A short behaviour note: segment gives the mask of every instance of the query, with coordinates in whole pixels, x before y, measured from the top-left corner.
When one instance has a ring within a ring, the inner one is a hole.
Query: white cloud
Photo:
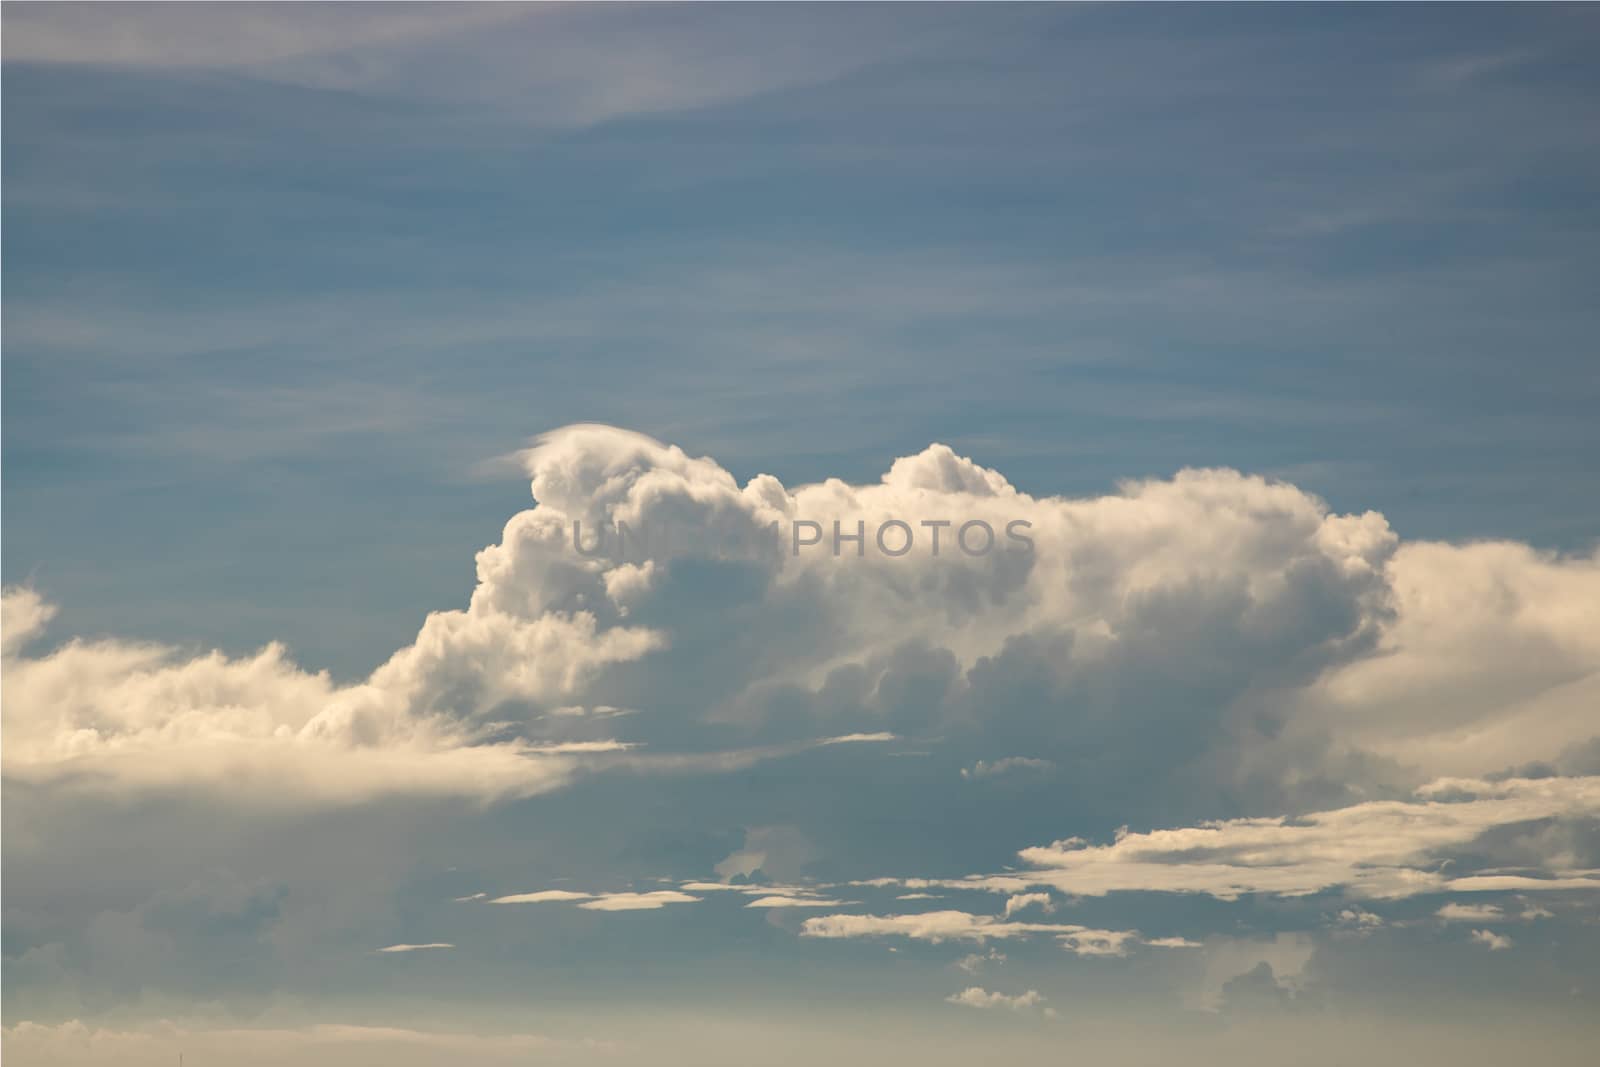
[[[1307,934],[1284,931],[1270,938],[1218,938],[1204,944],[1205,970],[1197,985],[1185,993],[1185,1004],[1191,1009],[1212,1012],[1222,1007],[1226,987],[1230,981],[1250,973],[1265,964],[1275,987],[1292,993],[1298,990],[1305,970],[1315,951],[1315,941]]]
[[[1098,896],[1123,891],[1202,893],[1229,900],[1250,893],[1296,896],[1337,888],[1359,896],[1385,898],[1454,891],[1597,889],[1600,883],[1594,872],[1553,869],[1550,877],[1502,875],[1450,875],[1437,869],[1434,860],[1453,849],[1462,849],[1493,829],[1543,819],[1593,820],[1600,812],[1600,776],[1496,781],[1446,779],[1430,784],[1409,801],[1376,801],[1301,816],[1226,820],[1188,828],[1122,834],[1110,845],[1089,845],[1077,839],[1024,850],[1018,855],[1035,869],[931,883],[940,886],[1012,893],[1043,886],[1070,895]]]
[[[1552,876],[1505,875],[1475,875],[1453,878],[1446,883],[1446,889],[1459,892],[1543,891],[1548,892],[1571,891],[1600,891],[1600,869],[1574,869]]]
[[[979,760],[972,767],[961,769],[962,778],[981,779],[1028,771],[1041,773],[1053,770],[1055,765],[1052,761],[1028,757],[1007,757],[990,762]]]
[[[660,890],[644,892],[601,892],[597,893],[558,889],[551,889],[501,896],[489,900],[491,904],[575,903],[583,910],[608,911],[656,910],[670,904],[700,902],[703,898],[676,890]]]
[[[749,887],[745,885],[736,883],[693,881],[680,884],[681,889],[691,892],[737,892],[746,891]]]
[[[56,607],[46,602],[35,590],[24,586],[6,590],[0,601],[0,649],[7,658],[13,656],[29,643],[37,638],[57,611]]]
[[[638,709],[616,707],[607,705],[598,705],[591,707],[585,707],[580,705],[553,708],[546,714],[560,718],[582,718],[586,717],[599,718],[616,717],[637,714]]]
[[[412,944],[397,944],[381,948],[376,951],[383,953],[406,953],[423,950],[444,949],[450,949],[455,948],[454,944],[439,942],[434,943]]]
[[[598,894],[593,898],[577,905],[580,909],[604,911],[656,910],[671,904],[699,902],[704,898],[673,890],[660,890],[641,893],[625,892]]]
[[[1079,925],[1011,921],[997,917],[953,910],[883,916],[842,914],[814,917],[804,921],[801,936],[825,939],[866,938],[896,936],[937,944],[948,941],[968,941],[984,943],[990,940],[1021,939],[1037,934],[1052,935],[1069,951],[1082,956],[1122,956],[1131,944],[1142,943],[1155,947],[1189,947],[1182,939],[1162,938],[1144,941],[1136,931],[1097,929]]]
[[[1486,922],[1504,919],[1504,913],[1500,907],[1490,904],[1475,904],[1450,902],[1436,910],[1436,917],[1447,922]]]
[[[1003,1009],[1013,1011],[1023,1011],[1039,1007],[1043,1004],[1045,998],[1034,990],[1028,990],[1022,994],[1012,995],[988,991],[976,985],[945,998],[948,1003],[981,1009]]]
[[[680,889],[690,892],[733,892],[762,894],[767,893],[779,893],[784,891],[782,887],[770,886],[754,886],[743,883],[691,881],[680,884]]]
[[[989,965],[1004,963],[1008,957],[997,949],[991,948],[985,952],[969,954],[956,962],[955,967],[970,974],[978,974]]]
[[[1358,907],[1342,908],[1336,917],[1336,923],[1342,927],[1364,931],[1374,929],[1385,925],[1382,917],[1370,911]]]
[[[817,743],[821,745],[833,745],[842,744],[888,742],[898,740],[896,734],[885,732],[877,732],[873,733],[856,733],[836,736],[822,739]]]
[[[1413,765],[1430,775],[1477,775],[1556,756],[1564,748],[1596,736],[1593,709],[1600,704],[1600,552],[1566,557],[1510,542],[1482,542],[1465,545],[1420,542],[1401,545],[1384,568],[1394,614],[1384,623],[1378,653],[1342,664],[1307,692],[1302,713],[1307,729],[1334,729],[1351,743]]]
[[[494,904],[514,904],[579,901],[591,899],[594,895],[586,892],[555,889],[500,896],[489,901]]]
[[[1470,932],[1471,941],[1483,945],[1491,951],[1505,951],[1513,947],[1514,943],[1510,937],[1485,929],[1477,929]]]
[[[169,647],[113,641],[74,641],[39,657],[8,655],[4,664],[5,774],[15,780],[122,792],[190,785],[224,794],[233,801],[273,807],[344,803],[392,793],[490,798],[533,795],[568,783],[581,765],[580,758],[626,749],[621,742],[541,743],[530,739],[490,740],[502,727],[480,717],[502,700],[569,685],[593,667],[648,647],[653,639],[639,634],[599,635],[591,616],[547,617],[532,623],[455,612],[431,616],[418,641],[361,685],[336,687],[325,673],[304,673],[277,644],[237,660],[216,653],[187,659]],[[470,684],[445,680],[469,659],[479,672]],[[6,604],[37,612],[32,593],[6,593]],[[471,697],[465,705],[444,707],[440,699],[445,686]],[[592,639],[593,649],[571,654]],[[531,666],[554,661],[547,672]]]
[[[884,916],[840,914],[807,919],[802,928],[802,936],[832,939],[887,936],[899,936],[935,943],[957,940],[982,942],[992,939],[1018,938],[1041,932],[1058,933],[1076,932],[1086,929],[1075,925],[1033,923],[1004,921],[996,917],[953,910],[943,910],[922,913]]]
[[[986,941],[992,937],[1022,937],[1043,927],[1036,923],[1004,923],[993,916],[945,910],[942,912],[923,912],[916,915],[824,915],[806,920],[800,931],[803,937],[873,937],[894,936],[909,937],[914,941],[928,941],[938,944],[943,941]]]
[[[1056,936],[1062,947],[1080,956],[1094,957],[1101,956],[1108,957],[1125,955],[1130,944],[1140,943],[1157,948],[1181,948],[1192,947],[1192,943],[1180,938],[1165,937],[1142,941],[1136,931],[1119,931],[1086,929],[1062,932]]]
[[[839,906],[847,902],[829,898],[813,897],[800,897],[784,895],[761,896],[746,904],[746,908],[806,908]]]
[[[1013,915],[1031,906],[1038,905],[1045,913],[1051,913],[1056,909],[1052,897],[1047,893],[1027,893],[1012,896],[1007,899],[1004,910],[1004,916],[1009,919]]]

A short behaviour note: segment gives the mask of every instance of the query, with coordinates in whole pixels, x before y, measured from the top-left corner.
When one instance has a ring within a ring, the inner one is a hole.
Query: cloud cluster
[[[1297,487],[1226,470],[1191,470],[1084,499],[1036,498],[942,445],[895,461],[877,482],[786,486],[769,474],[740,482],[715,461],[609,426],[575,426],[544,436],[518,456],[535,498],[476,559],[477,581],[465,606],[428,615],[412,642],[352,685],[297,667],[278,644],[239,658],[112,639],[45,642],[54,609],[31,589],[4,596],[4,777],[28,790],[29,806],[196,793],[234,805],[319,811],[386,798],[504,800],[580,786],[597,856],[665,856],[650,840],[670,775],[673,826],[708,827],[689,843],[703,865],[567,872],[594,886],[672,873],[676,887],[629,893],[546,889],[494,896],[495,904],[565,902],[582,911],[652,910],[738,891],[744,912],[810,912],[798,929],[810,938],[898,937],[974,944],[1038,936],[1085,957],[1194,944],[1177,933],[1022,920],[1054,899],[1141,892],[1288,898],[1332,891],[1363,898],[1600,890],[1600,853],[1582,832],[1600,813],[1592,697],[1600,674],[1598,556],[1558,557],[1519,546],[1403,543],[1379,514],[1340,515]],[[783,533],[797,520],[875,529],[887,522],[1029,522],[1032,551],[794,554]],[[1003,913],[846,914],[841,885],[897,889],[906,901],[966,890],[1006,895]],[[651,531],[614,557],[574,551],[572,525]],[[859,880],[887,847],[914,877]],[[735,800],[693,779],[714,772],[741,790]],[[406,937],[400,927],[373,934],[365,946]],[[1378,930],[1354,908],[1346,929]],[[1023,867],[997,869],[1019,847]],[[1171,828],[1110,832],[1120,823]]]
[[[1600,871],[1572,866],[1574,857],[1567,851],[1546,856],[1541,869],[1516,873],[1456,873],[1441,864],[1493,832],[1562,820],[1592,823],[1600,816],[1600,776],[1499,780],[1441,779],[1419,790],[1414,799],[1370,802],[1298,816],[1223,820],[1185,828],[1121,834],[1111,844],[1093,845],[1076,838],[1022,850],[1019,855],[1032,869],[954,879],[906,879],[903,884],[1019,894],[1008,899],[1006,916],[1047,894],[1024,891],[1043,888],[1070,895],[1096,897],[1117,892],[1197,893],[1231,901],[1249,893],[1293,898],[1335,889],[1357,897],[1394,899],[1430,893],[1518,891],[1600,891]],[[1483,917],[1485,905],[1446,905],[1440,918]]]

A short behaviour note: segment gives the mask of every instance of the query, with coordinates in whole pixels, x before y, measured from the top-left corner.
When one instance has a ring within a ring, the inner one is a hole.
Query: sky
[[[1600,273],[1600,21],[1589,7],[1526,5],[5,5],[3,15],[4,1052],[17,1064],[362,1064],[966,1062],[994,1055],[1124,1063],[1581,1063],[1600,1031],[1600,425],[1594,277]]]

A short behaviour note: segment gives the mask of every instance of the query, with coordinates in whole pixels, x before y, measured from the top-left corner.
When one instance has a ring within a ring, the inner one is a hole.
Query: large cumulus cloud
[[[1442,771],[1493,772],[1498,753],[1549,760],[1586,741],[1600,655],[1596,558],[1560,559],[1517,545],[1402,544],[1379,514],[1338,515],[1301,489],[1228,470],[1190,470],[1091,499],[1035,498],[940,444],[895,461],[877,484],[830,481],[792,488],[765,474],[741,484],[715,461],[609,426],[575,426],[544,436],[521,455],[535,499],[477,559],[478,581],[466,608],[430,614],[415,640],[356,686],[297,669],[277,644],[238,660],[114,640],[76,641],[39,653],[28,646],[52,610],[30,589],[6,595],[6,775],[19,779],[128,788],[201,785],[235,793],[252,780],[318,804],[396,791],[493,797],[544,792],[605,761],[605,750],[703,752],[851,733],[888,733],[974,761],[1025,758],[1077,782],[1160,778],[1183,803],[1251,789],[1282,804],[1350,798],[1349,787],[1407,789]],[[962,552],[955,533],[971,521],[996,531],[996,547],[978,556]],[[887,555],[873,534],[895,519],[913,536],[909,552]],[[821,543],[794,548],[795,523],[812,523]],[[864,540],[832,545],[834,528]]]
[[[1297,487],[1229,470],[1190,470],[1083,499],[1033,497],[942,445],[894,461],[877,482],[787,486],[768,474],[741,483],[716,462],[623,430],[581,425],[544,436],[519,455],[534,499],[477,558],[477,581],[465,606],[428,615],[413,641],[351,685],[299,668],[278,644],[239,658],[117,639],[50,640],[72,621],[30,588],[6,592],[3,638],[9,994],[30,1013],[85,1016],[157,990],[192,997],[198,984],[265,990],[291,978],[311,989],[344,989],[405,957],[469,971],[489,940],[538,956],[562,949],[561,922],[623,923],[683,952],[731,927],[838,954],[893,933],[906,956],[1000,935],[1022,952],[1035,941],[1122,960],[1218,940],[1239,918],[1202,909],[1262,905],[1275,923],[1326,945],[1327,914],[1371,917],[1341,954],[1422,936],[1411,903],[1437,938],[1466,942],[1434,914],[1450,899],[1522,913],[1513,897],[1538,890],[1559,916],[1595,892],[1594,687],[1600,675],[1600,556],[1558,557],[1523,545],[1405,542],[1375,513],[1340,515]],[[474,907],[550,885],[579,900],[567,908]],[[992,551],[962,552],[958,528],[979,520],[997,532]],[[909,552],[886,554],[873,535],[894,519],[915,535]],[[760,892],[759,908],[705,889],[715,878]],[[375,954],[377,946],[447,944],[451,951]],[[624,952],[590,925],[589,952]],[[205,963],[214,945],[229,951],[227,973]],[[1537,940],[1520,929],[1501,963]],[[666,892],[705,900],[657,908]],[[833,526],[866,539],[831,546]],[[63,905],[60,885],[86,887]]]

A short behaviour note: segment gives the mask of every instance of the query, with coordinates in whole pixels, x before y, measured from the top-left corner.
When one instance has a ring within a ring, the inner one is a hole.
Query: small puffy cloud
[[[870,733],[854,733],[835,736],[822,739],[817,743],[824,746],[843,744],[892,742],[898,739],[897,735],[887,732],[872,732]]]
[[[1052,897],[1047,893],[1028,893],[1011,896],[1007,899],[1004,910],[1004,915],[1007,919],[1031,906],[1037,906],[1046,913],[1052,913],[1056,908]]]
[[[659,890],[644,893],[626,892],[599,894],[577,905],[583,910],[610,911],[656,910],[671,904],[699,902],[704,898],[673,890]]]
[[[1037,934],[1054,936],[1065,949],[1081,956],[1115,956],[1125,954],[1128,946],[1142,941],[1137,931],[1096,929],[1075,924],[1065,924],[1009,921],[998,917],[951,910],[883,916],[841,914],[808,918],[801,927],[801,936],[828,939],[869,938],[895,936],[937,944],[948,941],[969,941],[983,943],[992,940],[1021,939]],[[1144,942],[1155,947],[1178,947],[1170,938]]]
[[[55,606],[48,603],[34,589],[23,587],[6,590],[0,598],[0,653],[8,657],[14,655],[30,642],[38,637],[57,610]]]
[[[452,943],[434,942],[436,943],[408,944],[397,944],[377,949],[381,953],[407,953],[416,951],[442,949],[451,949],[455,947]]]
[[[949,446],[935,443],[916,456],[897,459],[883,478],[885,485],[908,491],[923,490],[941,494],[968,494],[981,497],[1015,496],[1017,492],[998,471],[981,467],[969,459],[959,456]]]
[[[517,904],[578,901],[591,899],[594,895],[586,892],[556,889],[500,896],[489,901],[494,904]]]
[[[831,939],[890,936],[898,936],[935,943],[956,940],[983,942],[987,940],[1023,937],[1035,932],[1067,929],[1050,924],[1004,922],[996,917],[953,910],[943,910],[923,913],[885,916],[840,914],[807,919],[802,927],[802,936]]]
[[[758,885],[747,883],[691,881],[680,884],[679,888],[688,892],[729,892],[749,894],[784,894],[790,891],[786,887]]]
[[[552,708],[546,714],[558,718],[610,718],[638,714],[637,709],[616,707],[607,705],[597,705],[590,707],[576,705]]]
[[[1009,757],[991,761],[978,760],[973,766],[961,770],[962,778],[979,779],[990,778],[1023,772],[1042,773],[1054,770],[1055,764],[1048,760],[1029,757]]]
[[[1384,919],[1376,913],[1357,907],[1348,907],[1340,910],[1334,920],[1335,925],[1345,930],[1368,931],[1384,926]]]
[[[679,888],[685,892],[735,893],[753,897],[774,898],[796,898],[819,899],[821,890],[832,887],[734,882],[715,882],[691,881],[680,884]]]
[[[1471,904],[1451,902],[1444,905],[1435,912],[1436,917],[1447,922],[1489,922],[1504,919],[1504,913],[1500,907],[1490,904]]]
[[[644,892],[591,892],[557,889],[552,889],[496,897],[488,902],[495,904],[567,903],[576,902],[578,907],[585,910],[612,911],[657,910],[670,904],[700,902],[703,898],[676,890],[660,890]]]
[[[1018,1012],[1034,1009],[1042,1005],[1045,998],[1034,990],[1028,990],[1022,994],[1012,995],[989,991],[977,986],[971,986],[960,992],[946,997],[946,1002],[972,1008],[985,1009],[1000,1009]]]
[[[1121,931],[1082,929],[1058,934],[1057,939],[1061,946],[1079,956],[1124,956],[1130,944],[1141,942],[1137,931]],[[1165,948],[1191,947],[1190,943],[1180,938],[1159,938],[1142,942],[1150,947]]]
[[[1245,988],[1255,986],[1264,987],[1256,991],[1274,994],[1293,994],[1300,988],[1301,978],[1315,950],[1313,937],[1303,933],[1283,932],[1271,938],[1217,938],[1204,945],[1204,972],[1197,985],[1186,992],[1184,999],[1186,1006],[1195,1010],[1214,1012],[1222,1010],[1231,992],[1240,992],[1241,986],[1234,984],[1243,978]]]
[[[714,865],[713,869],[722,878],[729,881],[740,879],[746,881],[759,872],[764,876],[782,881],[801,881],[805,867],[817,856],[817,848],[806,834],[792,825],[745,827],[742,846]],[[782,893],[782,886],[774,886],[772,891]]]
[[[1487,929],[1474,929],[1470,934],[1471,940],[1475,943],[1483,945],[1491,951],[1503,951],[1511,949],[1514,943],[1511,938]]]
[[[1007,958],[1005,954],[991,947],[987,952],[969,954],[956,962],[955,966],[959,969],[970,974],[978,974],[989,965],[1003,963]]]
[[[1204,943],[1178,936],[1154,938],[1142,939],[1141,943],[1149,947],[1166,948],[1202,948]]]
[[[747,903],[745,908],[807,908],[839,906],[845,902],[835,899],[816,897],[803,897],[780,895],[761,896]]]

